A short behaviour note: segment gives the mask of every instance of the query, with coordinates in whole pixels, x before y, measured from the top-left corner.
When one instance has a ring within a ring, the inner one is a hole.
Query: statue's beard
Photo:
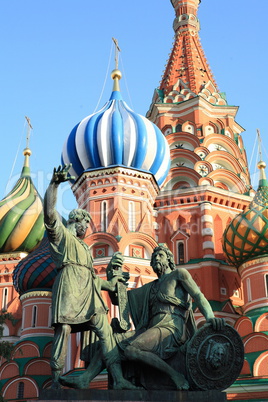
[[[158,277],[162,276],[165,272],[167,270],[168,266],[167,264],[163,264],[160,262],[155,262],[154,265],[153,269],[155,273],[156,273]]]

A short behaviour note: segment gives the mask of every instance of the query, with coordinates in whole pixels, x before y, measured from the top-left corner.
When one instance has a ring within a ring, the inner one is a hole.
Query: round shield
[[[222,331],[218,331],[214,330],[211,324],[204,324],[194,335],[188,343],[186,357],[186,365],[188,373],[188,379],[190,383],[191,389],[208,390],[216,389],[217,390],[223,390],[229,387],[238,377],[242,368],[244,360],[244,347],[241,338],[235,329],[226,324]]]

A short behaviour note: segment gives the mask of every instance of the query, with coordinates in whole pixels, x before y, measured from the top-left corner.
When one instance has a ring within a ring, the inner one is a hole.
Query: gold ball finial
[[[122,78],[122,74],[120,70],[118,69],[114,69],[111,73],[111,77],[113,80],[117,78],[119,80]]]
[[[258,169],[265,169],[266,167],[266,163],[263,161],[259,161],[257,165]]]
[[[30,156],[32,153],[30,149],[30,147],[29,149],[28,147],[24,149],[23,154],[24,156],[28,155],[26,156]]]

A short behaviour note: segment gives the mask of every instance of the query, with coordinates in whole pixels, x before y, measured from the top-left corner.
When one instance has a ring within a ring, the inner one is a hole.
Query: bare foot
[[[113,389],[122,390],[133,390],[142,389],[138,387],[137,387],[130,382],[124,379],[121,379],[120,381],[115,384],[114,383]]]
[[[189,384],[187,380],[185,378],[183,374],[177,373],[177,374],[176,378],[175,375],[172,379],[176,386],[177,390],[188,390],[189,388]]]
[[[88,389],[90,381],[89,380],[86,375],[81,374],[83,375],[73,376],[60,376],[59,378],[59,382],[63,385],[71,388],[80,389]]]

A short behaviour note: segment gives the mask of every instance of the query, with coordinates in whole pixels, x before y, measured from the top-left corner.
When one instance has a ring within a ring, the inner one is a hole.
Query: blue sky
[[[32,151],[31,168],[34,183],[43,196],[52,168],[59,164],[62,147],[72,128],[85,117],[93,112],[96,107],[101,108],[110,95],[112,87],[110,72],[114,67],[114,53],[111,57],[112,37],[117,38],[122,51],[120,67],[124,76],[121,81],[121,92],[126,102],[138,113],[145,115],[149,107],[154,89],[159,84],[173,41],[173,28],[174,10],[169,0],[103,1],[99,2],[87,0],[0,0],[0,50],[1,70],[0,81],[1,159],[0,200],[11,189],[20,173],[23,162],[22,154],[26,141],[25,115],[30,117],[33,128],[30,141]],[[229,104],[240,106],[236,121],[246,130],[243,136],[248,155],[253,181],[256,175],[256,149],[252,158],[257,128],[262,132],[263,158],[268,163],[268,141],[266,123],[268,86],[267,71],[267,30],[268,0],[259,0],[256,6],[249,0],[202,0],[198,14],[201,25],[200,37],[202,45],[220,90],[226,93]],[[59,207],[64,216],[77,205],[67,183],[61,190]]]

